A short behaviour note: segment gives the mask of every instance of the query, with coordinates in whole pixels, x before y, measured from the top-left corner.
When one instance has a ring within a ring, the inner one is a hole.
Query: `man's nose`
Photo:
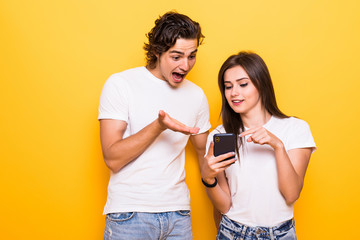
[[[180,69],[187,72],[187,70],[188,72],[190,68],[190,64],[188,60],[189,59],[184,59],[182,62],[181,67],[180,65]]]

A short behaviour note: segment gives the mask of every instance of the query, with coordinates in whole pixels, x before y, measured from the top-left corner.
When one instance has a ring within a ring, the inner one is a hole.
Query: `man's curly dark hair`
[[[175,45],[177,39],[181,38],[186,39],[197,39],[198,47],[202,42],[205,36],[201,33],[201,29],[200,24],[190,19],[187,15],[180,14],[174,11],[171,11],[166,13],[155,21],[155,26],[151,30],[146,36],[147,36],[149,42],[144,44],[144,49],[146,53],[147,66],[151,69],[156,67],[157,55],[159,56]]]

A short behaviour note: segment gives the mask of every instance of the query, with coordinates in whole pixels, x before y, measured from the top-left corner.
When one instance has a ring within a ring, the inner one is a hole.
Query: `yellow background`
[[[318,149],[312,156],[301,197],[295,205],[296,225],[299,239],[358,239],[359,196],[359,120],[360,114],[359,105],[360,5],[358,0],[329,1],[321,0],[286,1],[192,0],[175,1],[122,1],[66,0],[50,1],[0,0],[0,13],[1,40],[0,49],[1,60],[0,113],[0,185],[0,239],[102,239],[104,224],[103,207],[105,203],[109,171],[103,163],[99,140],[99,124],[97,120],[97,110],[99,98],[105,80],[113,73],[144,64],[143,44],[146,40],[145,35],[153,26],[156,18],[169,10],[175,9],[201,23],[206,39],[199,49],[197,63],[188,78],[204,89],[210,105],[212,127],[219,125],[220,98],[216,78],[220,65],[229,55],[241,50],[252,50],[260,54],[268,65],[273,79],[279,105],[285,113],[302,118],[310,124]],[[214,239],[215,231],[210,203],[201,184],[197,162],[193,149],[189,145],[187,155],[187,182],[191,191],[193,231],[194,239]]]

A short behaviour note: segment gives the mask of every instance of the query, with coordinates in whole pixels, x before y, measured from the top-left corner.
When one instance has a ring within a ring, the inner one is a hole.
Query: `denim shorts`
[[[284,222],[274,227],[252,227],[241,224],[230,219],[225,215],[223,215],[220,224],[217,236],[218,240],[297,240],[295,229],[295,224],[293,219]]]
[[[155,213],[131,212],[111,213],[107,214],[104,235],[104,240],[162,240],[166,239],[171,240],[192,240],[192,230],[191,219],[189,210],[181,210],[179,211]]]

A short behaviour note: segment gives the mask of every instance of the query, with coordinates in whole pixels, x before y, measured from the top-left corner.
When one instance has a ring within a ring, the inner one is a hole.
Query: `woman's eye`
[[[228,90],[232,88],[232,86],[225,86],[225,90]]]
[[[244,84],[240,84],[240,87],[245,87],[249,84],[247,83],[242,83]]]

